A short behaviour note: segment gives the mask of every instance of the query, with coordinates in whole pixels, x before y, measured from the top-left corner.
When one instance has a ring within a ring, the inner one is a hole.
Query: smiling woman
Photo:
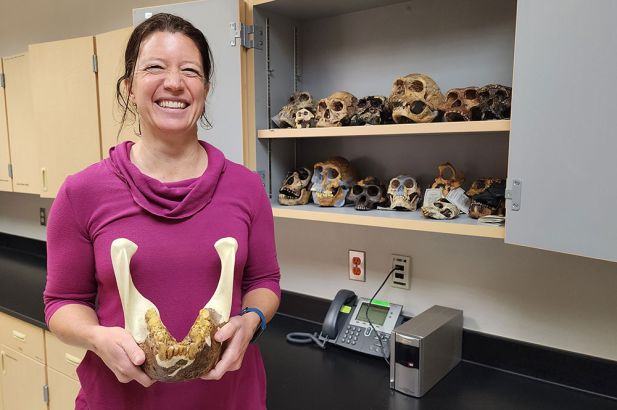
[[[47,234],[48,273],[44,299],[48,327],[63,341],[89,349],[78,371],[82,388],[76,400],[76,409],[192,409],[200,408],[265,409],[265,374],[258,346],[250,343],[277,311],[280,296],[279,269],[275,249],[271,206],[258,176],[241,165],[228,161],[220,150],[197,138],[198,121],[204,116],[212,69],[210,50],[203,34],[188,22],[170,14],[156,14],[136,27],[129,40],[125,56],[125,71],[117,84],[118,100],[124,109],[123,121],[134,114],[141,139],[135,143],[128,141],[111,148],[110,157],[66,179],[50,211]],[[221,257],[221,239],[233,244],[233,255]],[[154,381],[164,381],[190,380],[173,384]],[[223,298],[220,283],[227,283]],[[129,248],[118,247],[118,243],[130,244]]]

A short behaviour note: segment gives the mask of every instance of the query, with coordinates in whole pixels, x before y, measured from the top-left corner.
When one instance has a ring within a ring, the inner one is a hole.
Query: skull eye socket
[[[436,208],[441,209],[444,207],[444,204],[440,202],[435,202],[434,205]]]
[[[315,166],[314,168],[314,172],[317,173],[321,173],[323,171],[323,167],[321,166]]]
[[[424,89],[424,85],[421,81],[417,80],[416,80],[411,83],[411,89],[416,92],[422,92]]]
[[[466,99],[470,99],[472,100],[477,98],[477,91],[472,89],[465,91],[465,97]]]
[[[352,193],[355,195],[360,195],[363,191],[364,190],[362,186],[358,185],[354,185],[352,189]]]
[[[426,108],[426,104],[424,102],[420,101],[414,101],[411,106],[410,109],[411,112],[415,114],[421,114],[424,110]]]
[[[379,99],[375,98],[370,101],[372,107],[377,108],[378,108],[384,103]]]
[[[301,94],[300,94],[298,98],[300,102],[301,101],[304,102],[309,100],[309,98],[310,98],[308,94],[304,93],[303,93]]]
[[[391,187],[395,189],[399,187],[400,183],[401,182],[397,179],[396,179],[391,182]]]
[[[327,174],[329,178],[337,178],[339,176],[339,172],[335,169],[331,168],[328,170],[328,174]]]
[[[327,109],[327,105],[325,101],[320,101],[319,104],[319,108],[323,110],[326,110]]]
[[[454,92],[451,92],[447,94],[447,100],[449,101],[453,101],[458,99],[458,94]]]
[[[380,191],[378,187],[374,185],[370,185],[372,186],[367,187],[367,192],[369,196],[375,196],[379,195]]]
[[[358,108],[364,108],[370,105],[369,101],[365,99],[360,99],[358,103]]]
[[[411,179],[406,179],[404,182],[404,186],[407,188],[413,188],[414,186],[415,185],[413,180]]]
[[[295,177],[291,176],[287,178],[285,184],[289,185],[293,183],[294,182],[294,178]]]
[[[490,93],[487,91],[483,91],[479,93],[479,98],[484,99],[488,99],[490,97]]]
[[[303,180],[309,177],[309,172],[305,169],[301,169],[299,170],[298,171],[299,177]]]
[[[494,95],[501,99],[505,99],[507,96],[506,92],[503,90],[497,90]]]
[[[343,104],[341,101],[335,100],[332,105],[332,109],[337,112],[342,110],[343,108]]]

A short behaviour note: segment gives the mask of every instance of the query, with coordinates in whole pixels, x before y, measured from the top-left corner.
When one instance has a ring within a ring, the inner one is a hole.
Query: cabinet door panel
[[[25,356],[9,348],[4,345],[0,345],[0,350],[2,365],[0,376],[3,391],[2,393],[4,408],[3,410],[21,410],[25,409],[34,410],[47,410],[47,405],[43,398],[43,387],[46,383],[45,370],[44,365]]]
[[[38,161],[38,149],[33,114],[32,99],[30,83],[28,58],[27,54],[4,58],[4,64],[7,81],[6,93],[7,105],[7,116],[10,133],[10,145],[13,173],[14,192],[40,194],[41,182]]]
[[[49,410],[70,410],[75,408],[75,399],[80,389],[80,383],[50,368],[47,369],[49,392]]]
[[[202,31],[207,39],[213,55],[214,63],[214,81],[207,97],[206,106],[207,117],[214,128],[206,129],[200,124],[198,133],[200,139],[205,140],[222,150],[226,157],[234,162],[243,163],[243,149],[242,126],[243,122],[241,76],[241,46],[238,39],[235,46],[230,46],[230,23],[234,22],[239,24],[239,2],[235,0],[206,0],[137,9],[133,9],[133,25],[135,26],[145,20],[146,13],[156,13],[163,12],[175,14],[189,21]]]
[[[617,84],[614,80],[617,69],[617,56],[613,51],[617,46],[617,34],[614,28],[614,17],[617,13],[617,3],[612,0],[597,0],[591,8],[584,0],[549,0],[545,1],[519,0],[517,6],[511,133],[509,151],[508,187],[512,187],[512,179],[522,179],[521,210],[512,211],[508,202],[505,242],[617,262],[617,221],[604,206],[617,203],[617,192],[612,181],[617,143],[613,121]]]
[[[87,166],[100,160],[100,137],[99,133],[96,79],[92,66],[94,51],[94,40],[92,36],[32,45],[29,46],[30,69],[33,102],[39,148],[39,161],[44,182],[41,197],[53,198],[67,175],[80,171]]]
[[[122,29],[100,34],[95,36],[98,68],[99,109],[100,111],[102,156],[107,158],[109,148],[125,140],[131,140],[136,141],[138,137],[134,134],[131,120],[134,118],[128,113],[126,122],[119,136],[118,134],[119,126],[123,112],[116,101],[116,83],[118,79],[124,72],[124,53],[128,39],[132,31],[132,27]]]
[[[5,96],[5,89],[0,86],[0,191],[5,191],[12,192],[12,181],[8,171],[10,162],[8,132],[7,128]],[[3,74],[2,62],[0,60],[0,74]]]

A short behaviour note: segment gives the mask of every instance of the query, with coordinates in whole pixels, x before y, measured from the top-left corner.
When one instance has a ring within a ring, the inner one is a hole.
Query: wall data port
[[[411,270],[410,271],[411,261],[411,257],[408,256],[392,254],[392,269],[394,269],[392,275],[391,286],[399,288],[408,289],[410,288]]]

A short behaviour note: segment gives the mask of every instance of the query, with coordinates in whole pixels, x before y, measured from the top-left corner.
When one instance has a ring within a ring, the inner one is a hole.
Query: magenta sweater
[[[132,142],[125,142],[110,150],[110,157],[66,179],[51,208],[47,232],[47,281],[44,297],[47,323],[59,307],[71,303],[83,304],[95,308],[101,325],[124,327],[122,307],[111,263],[110,246],[114,239],[124,237],[136,243],[139,247],[131,262],[131,272],[134,283],[141,293],[158,307],[163,321],[177,340],[184,338],[200,310],[213,294],[220,276],[220,260],[213,246],[218,239],[230,236],[238,241],[231,315],[240,313],[242,296],[254,288],[268,288],[280,297],[278,262],[276,258],[271,207],[259,177],[244,167],[225,159],[221,151],[201,141],[208,155],[208,168],[201,177],[177,182],[164,183],[144,175],[129,161]],[[185,410],[204,409],[265,409],[265,372],[258,347],[250,344],[240,370],[226,373],[220,381],[196,380],[178,383],[156,383],[148,389],[135,382],[120,383],[99,357],[89,350],[77,371],[82,387],[76,402],[77,409],[150,410],[163,409]]]

